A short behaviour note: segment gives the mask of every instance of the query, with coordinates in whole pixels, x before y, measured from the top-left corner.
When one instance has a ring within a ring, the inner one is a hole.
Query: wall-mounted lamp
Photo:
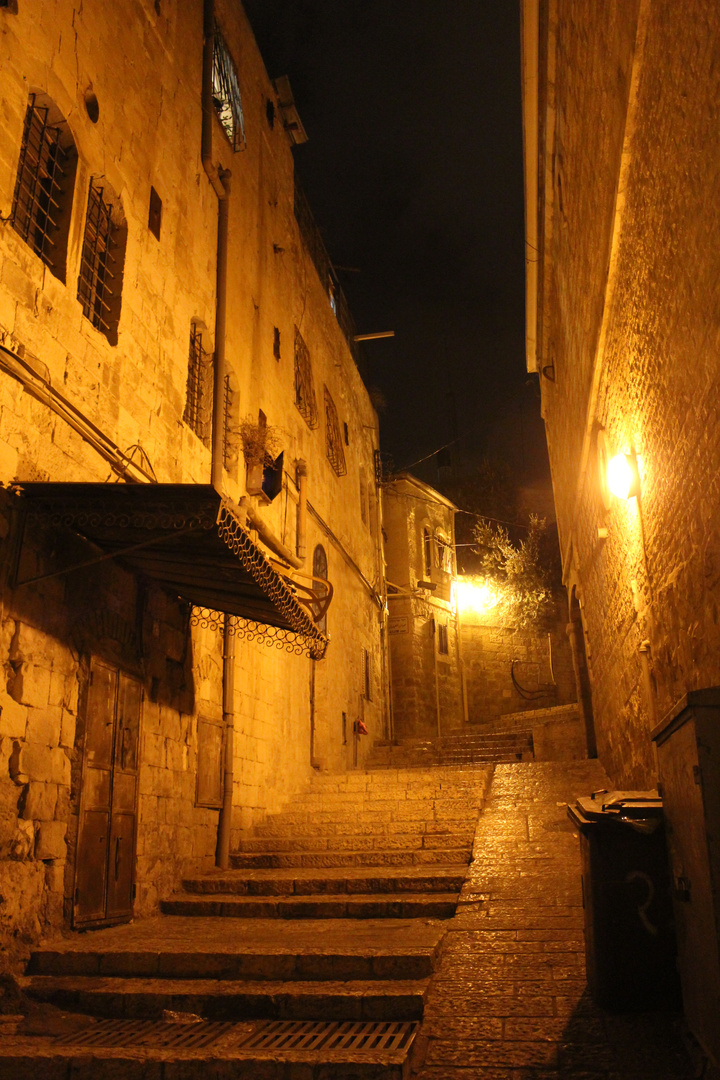
[[[610,492],[619,499],[628,499],[640,494],[640,481],[637,458],[635,452],[623,453],[615,454],[607,463],[607,485]]]

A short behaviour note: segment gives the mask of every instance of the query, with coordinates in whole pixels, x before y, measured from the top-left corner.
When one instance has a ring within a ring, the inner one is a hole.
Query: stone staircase
[[[484,763],[509,763],[534,759],[533,737],[531,729],[448,734],[431,739],[414,738],[397,741],[379,741],[375,743],[367,761],[368,769],[397,768],[425,768],[434,766],[473,765]]]
[[[93,1078],[245,1077],[255,1080],[406,1077],[416,1024],[421,1019],[430,976],[439,956],[447,919],[453,915],[470,860],[477,817],[491,780],[491,766],[470,768],[389,769],[338,775],[321,774],[279,814],[270,815],[232,857],[233,869],[185,880],[181,891],[165,899],[159,917],[47,943],[33,953],[22,988],[39,1003],[41,1021],[24,1020],[0,1042],[0,1075],[35,1078],[40,1057],[49,1080],[74,1080],[78,1060]]]

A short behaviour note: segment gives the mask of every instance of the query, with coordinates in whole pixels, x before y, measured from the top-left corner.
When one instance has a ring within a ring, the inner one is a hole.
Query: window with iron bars
[[[245,138],[240,89],[236,68],[220,29],[216,28],[214,39],[212,80],[212,95],[216,113],[235,153],[245,148]]]
[[[189,350],[186,401],[183,419],[208,449],[211,443],[211,432],[213,377],[212,355],[203,350],[201,329],[193,323],[191,327]]]
[[[326,424],[326,449],[327,457],[338,476],[343,476],[347,472],[337,411],[327,387],[326,386],[324,392]]]
[[[316,399],[312,378],[312,372],[309,351],[297,327],[295,331],[295,404],[311,430],[318,426],[318,415]]]
[[[226,470],[230,471],[233,458],[236,457],[237,452],[232,440],[234,392],[231,382],[231,377],[229,373],[224,377],[223,404],[223,463]]]
[[[27,107],[11,214],[11,225],[56,276],[65,283],[67,246],[77,155],[68,126],[51,103],[45,104],[39,95],[31,94]],[[57,115],[56,123],[51,122],[52,113]]]
[[[126,227],[120,222],[118,210],[113,200],[105,198],[105,188],[99,179],[92,178],[90,184],[78,282],[78,296],[85,315],[100,332],[104,334],[111,344],[116,344],[120,309],[126,234]]]

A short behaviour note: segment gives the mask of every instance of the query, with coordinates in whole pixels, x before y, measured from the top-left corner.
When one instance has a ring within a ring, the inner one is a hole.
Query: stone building
[[[129,7],[95,0],[55,0],[40,7],[22,2],[0,5],[0,543],[3,569],[0,635],[0,937],[20,948],[49,928],[98,925],[152,912],[182,874],[208,870],[252,824],[305,784],[314,767],[343,769],[362,762],[371,739],[385,733],[381,518],[375,474],[378,422],[357,368],[352,323],[310,212],[294,182],[292,146],[305,138],[286,80],[269,81],[242,8],[235,0],[138,0]],[[361,718],[370,737],[353,734]]]
[[[582,0],[523,0],[523,94],[526,196],[528,369],[539,374],[565,576],[580,663],[585,654],[598,754],[617,787],[645,789],[662,782],[669,830],[686,1013],[705,1050],[720,1060],[720,977],[718,964],[719,876],[717,809],[720,799],[718,695],[711,690],[720,684],[720,422],[720,342],[718,324],[720,278],[713,239],[720,225],[718,101],[720,97],[720,15],[710,0],[670,6],[644,0],[598,5]]]
[[[456,574],[455,504],[432,487],[407,473],[393,477],[383,484],[383,522],[389,610],[388,632],[394,740],[429,739],[439,735],[524,729],[534,732],[541,756],[582,757],[588,755],[582,724],[578,723],[577,694],[565,613],[555,604],[550,615],[536,626],[516,626],[501,598],[481,577]]]
[[[388,627],[393,725],[393,736],[397,739],[412,737],[431,738],[463,727],[466,718],[463,690],[461,649],[454,594],[455,558],[454,504],[436,490],[408,473],[402,473],[383,484],[383,515],[389,614]]]

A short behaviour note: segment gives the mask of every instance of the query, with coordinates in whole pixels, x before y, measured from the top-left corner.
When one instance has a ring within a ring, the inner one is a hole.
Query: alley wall
[[[679,10],[638,2],[597,5],[559,1],[542,30],[541,110],[544,145],[540,174],[543,244],[538,312],[538,363],[566,580],[582,611],[598,751],[615,784],[628,788],[652,787],[657,777],[651,731],[686,691],[720,684],[720,509],[718,465],[720,458],[720,362],[717,319],[720,279],[712,238],[720,225],[717,177],[720,166],[717,102],[720,94],[720,45],[715,4],[697,0]],[[639,465],[640,495],[621,501],[602,488],[603,455],[634,452]]]
[[[218,201],[201,162],[203,3],[160,5],[139,0],[125,6],[56,0],[39,8],[23,3],[0,12],[0,483],[75,481],[210,484],[209,409],[194,428],[187,419],[190,332],[200,332],[207,365],[214,351]],[[237,69],[245,125],[242,145],[235,153],[217,116],[211,116],[213,165],[232,171],[229,217],[227,360],[223,496],[257,513],[286,549],[298,550],[299,464],[307,466],[308,517],[303,570],[312,585],[315,552],[321,546],[335,594],[326,619],[330,643],[324,660],[312,660],[298,644],[240,620],[236,636],[233,842],[305,784],[317,767],[343,769],[360,763],[387,721],[383,691],[381,514],[374,468],[378,423],[347,341],[295,217],[293,158],[278,99],[239,4],[217,3],[216,20]],[[22,949],[46,930],[73,924],[78,824],[83,802],[88,689],[94,668],[124,673],[141,687],[133,913],[150,914],[184,874],[209,870],[215,861],[218,797],[198,799],[198,778],[205,737],[217,772],[222,711],[222,621],[111,562],[67,573],[97,553],[58,524],[32,520],[21,535],[22,498],[7,489],[2,494],[0,532],[4,569],[0,638],[4,676],[0,698],[0,927],[3,939]],[[73,143],[66,260],[53,272],[11,223],[27,106],[33,93]],[[95,326],[77,299],[90,181],[101,182],[126,239],[116,340]],[[248,492],[241,423],[262,413],[284,455],[279,492],[273,500]],[[311,424],[297,403],[298,335],[308,351],[315,415]],[[344,740],[343,712],[351,725],[361,714],[370,734],[365,740]],[[151,188],[162,201],[159,237],[150,228]],[[100,453],[88,433],[115,449],[121,470]],[[64,401],[80,415],[80,432],[63,419]],[[44,574],[59,575],[28,586],[17,583]]]

